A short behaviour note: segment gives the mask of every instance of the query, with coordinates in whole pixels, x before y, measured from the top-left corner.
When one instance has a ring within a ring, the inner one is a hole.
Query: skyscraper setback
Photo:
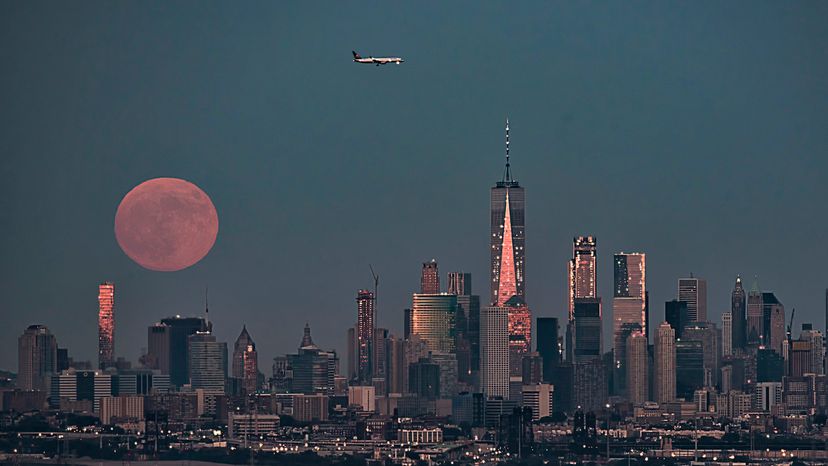
[[[98,355],[99,368],[104,369],[114,365],[114,331],[115,327],[114,314],[114,284],[107,282],[99,284],[99,292],[98,299],[99,303],[98,320],[98,334],[99,338]]]
[[[646,255],[642,253],[622,253],[614,255],[614,286],[613,309],[613,354],[616,371],[614,382],[617,388],[622,391],[625,387],[626,373],[626,336],[631,329],[637,328],[646,335]]]

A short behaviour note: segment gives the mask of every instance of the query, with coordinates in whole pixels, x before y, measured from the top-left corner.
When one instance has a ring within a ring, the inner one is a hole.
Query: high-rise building
[[[812,368],[811,372],[817,375],[821,375],[825,373],[824,361],[825,359],[825,352],[824,339],[821,332],[812,328],[811,324],[803,324],[801,333],[799,339],[810,342],[812,351]]]
[[[682,339],[699,341],[701,345],[703,354],[703,386],[698,388],[709,387],[713,387],[718,385],[719,368],[721,358],[720,343],[720,335],[718,330],[714,324],[705,322],[693,322],[686,327]]]
[[[359,290],[356,298],[357,304],[357,324],[356,329],[357,345],[357,352],[358,380],[362,383],[370,383],[373,375],[373,340],[375,325],[375,298],[374,293],[368,290]]]
[[[725,356],[729,356],[733,354],[733,342],[732,338],[733,334],[733,326],[732,311],[727,311],[722,313],[722,354]]]
[[[509,154],[509,127],[507,119],[506,130],[506,164],[503,178],[491,190],[490,216],[491,220],[491,286],[490,305],[497,307],[502,307],[515,296],[525,303],[525,247],[524,190],[516,180],[512,179]]]
[[[524,303],[510,302],[506,304],[509,309],[509,326],[508,324],[509,336],[510,368],[510,375],[517,377],[521,375],[523,357],[531,351],[531,311]]]
[[[765,328],[763,344],[773,350],[782,353],[782,342],[786,339],[785,322],[785,314],[784,307],[772,292],[762,292],[762,307],[764,327]]]
[[[240,381],[246,393],[252,394],[257,390],[258,370],[258,363],[256,347],[245,326],[244,325],[242,330],[234,345],[232,365],[232,376]]]
[[[769,349],[761,348],[756,351],[756,382],[774,382],[781,381],[785,373],[785,361],[781,354]]]
[[[566,350],[567,360],[572,360],[573,356],[572,350],[573,346],[574,318],[574,299],[579,298],[597,298],[597,239],[593,236],[578,236],[573,239],[573,256],[568,263],[569,308],[569,312],[566,333]]]
[[[424,262],[422,268],[420,294],[440,294],[440,283],[437,260],[433,259],[428,262]]]
[[[731,296],[731,309],[732,329],[731,333],[732,337],[732,349],[744,349],[747,341],[747,320],[746,307],[747,303],[745,291],[742,284],[741,277],[737,275],[736,281]]]
[[[800,340],[792,340],[788,358],[788,370],[786,375],[790,377],[801,377],[813,370],[813,349],[810,341],[798,339]]]
[[[46,392],[50,390],[51,376],[57,372],[57,343],[55,337],[45,325],[30,325],[18,339],[18,368],[17,387],[22,390],[38,390]]]
[[[764,325],[762,301],[762,293],[759,288],[758,283],[755,279],[747,298],[747,337],[746,344],[755,345],[762,344],[764,337]]]
[[[414,294],[412,299],[411,322],[411,333],[417,335],[425,341],[429,351],[451,353],[455,352],[455,337],[458,296],[446,293],[439,294]]]
[[[334,378],[336,374],[339,361],[335,351],[323,351],[312,341],[310,326],[306,324],[303,331],[303,336],[296,354],[287,355],[288,365],[293,368],[291,391],[297,393],[303,393],[308,394],[317,393],[332,394],[334,390]]]
[[[468,345],[469,361],[469,372],[468,377],[472,379],[476,379],[479,372],[480,350],[480,296],[468,294],[466,295],[457,295],[458,315],[462,313],[465,318],[465,333],[464,338]],[[465,291],[471,292],[471,278],[470,274],[465,274],[464,285]]]
[[[600,359],[602,352],[601,336],[602,334],[602,307],[601,298],[576,298],[575,302],[573,342],[574,349],[573,354],[575,362],[583,362],[595,359]]]
[[[607,398],[608,385],[607,380],[607,372],[605,364],[601,359],[593,359],[585,361],[577,361],[577,355],[576,360],[572,367],[572,408],[580,410],[597,412],[604,408]]]
[[[217,341],[215,336],[208,332],[197,332],[188,337],[189,349],[189,372],[190,384],[193,389],[203,389],[206,394],[215,395],[223,395],[225,391],[225,381],[227,374],[227,343]]]
[[[665,302],[665,320],[676,331],[676,338],[681,338],[684,327],[688,324],[688,319],[687,302],[676,300],[673,300]]]
[[[435,399],[440,398],[441,392],[440,381],[441,383],[441,375],[440,366],[433,360],[426,358],[421,358],[420,360],[409,365],[409,373],[408,377],[409,383],[409,392],[426,399]]]
[[[359,378],[358,351],[357,331],[356,327],[350,327],[347,331],[346,339],[347,363],[348,370],[347,377],[347,381],[357,381]]]
[[[98,315],[98,334],[99,338],[98,347],[98,356],[99,368],[102,369],[113,366],[115,361],[114,354],[114,331],[115,327],[114,312],[114,284],[107,282],[99,284],[99,291],[98,300],[99,304]]]
[[[509,395],[509,350],[508,317],[509,309],[504,307],[488,307],[481,310],[480,325],[480,356],[481,391],[488,397],[501,397],[506,400]]]
[[[678,300],[683,301],[687,303],[688,317],[688,321],[693,322],[707,322],[707,285],[705,280],[693,277],[691,273],[691,278],[680,278],[678,281]]]
[[[625,253],[621,252],[614,256],[613,340],[614,376],[614,385],[617,391],[623,392],[626,388],[626,375],[625,360],[626,340],[625,329],[629,329],[631,325],[637,325],[647,335],[646,264],[646,255],[642,253]]]
[[[675,331],[667,322],[663,322],[658,329],[655,342],[654,355],[654,374],[655,400],[659,403],[667,403],[675,400],[676,392],[676,350]]]
[[[143,359],[145,367],[158,370],[163,374],[170,375],[170,342],[169,327],[159,322],[148,327],[148,340],[147,352]]]
[[[387,345],[388,377],[388,381],[387,385],[389,393],[406,393],[408,388],[408,362],[406,356],[408,341],[391,335],[388,339]]]
[[[698,340],[690,340],[685,338],[677,341],[675,345],[676,355],[676,395],[687,400],[692,399],[694,391],[705,387],[704,349],[702,341]]]
[[[462,295],[472,295],[471,273],[455,272],[448,272],[448,287],[447,291],[449,294]]]
[[[524,384],[522,388],[522,403],[524,407],[529,407],[532,411],[532,420],[536,421],[544,417],[552,415],[554,404],[554,385],[546,383],[536,383],[534,384]]]
[[[649,365],[648,344],[647,339],[642,331],[634,331],[627,337],[626,346],[626,352],[627,362],[626,366],[627,376],[627,399],[634,405],[640,405],[649,400]]]
[[[179,387],[189,383],[189,337],[197,332],[211,332],[212,324],[204,318],[198,317],[186,317],[176,316],[163,319],[158,323],[150,327],[149,335],[150,351],[156,351],[159,359],[159,366],[164,374],[163,368],[167,366],[170,377],[170,383],[174,386]]]
[[[549,317],[538,317],[536,320],[537,335],[536,342],[536,349],[542,359],[544,377],[544,381],[549,381],[552,374],[552,367],[559,365],[561,362],[561,351],[559,339],[559,332],[558,319]]]

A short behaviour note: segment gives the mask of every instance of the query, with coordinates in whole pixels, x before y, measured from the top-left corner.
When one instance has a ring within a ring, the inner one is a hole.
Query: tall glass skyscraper
[[[524,190],[511,175],[509,152],[509,124],[506,120],[506,164],[503,178],[491,190],[490,206],[491,220],[491,287],[490,304],[495,307],[509,307],[510,373],[518,376],[522,370],[521,357],[529,352],[531,345],[531,313],[525,301],[525,243]]]
[[[455,353],[455,340],[457,305],[458,295],[443,294],[414,294],[411,313],[411,333],[417,335],[425,341],[429,351],[436,352]]]
[[[566,348],[567,360],[572,360],[573,356],[572,350],[574,345],[574,323],[575,299],[582,298],[597,298],[597,239],[592,236],[578,236],[573,239],[573,257],[568,263],[569,307],[569,317],[566,332]]]
[[[99,368],[104,369],[114,365],[114,331],[115,327],[114,314],[114,285],[109,282],[104,282],[99,285],[99,293],[98,297],[99,305],[98,321],[99,327],[99,335],[98,356]]]
[[[613,308],[613,352],[615,371],[614,383],[618,390],[623,391],[626,386],[626,338],[630,328],[637,328],[646,335],[647,315],[646,280],[646,255],[642,253],[622,253],[614,255],[614,285]]]
[[[356,328],[357,350],[357,365],[358,369],[357,374],[360,382],[370,384],[373,376],[373,343],[375,324],[375,298],[374,293],[368,290],[358,290],[357,299],[357,324]]]
[[[707,322],[707,285],[705,280],[691,276],[690,278],[682,278],[678,280],[678,299],[687,303],[688,316],[688,320],[692,322]]]

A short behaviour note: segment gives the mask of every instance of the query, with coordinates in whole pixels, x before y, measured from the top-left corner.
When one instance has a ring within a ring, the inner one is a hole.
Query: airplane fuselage
[[[354,57],[353,61],[357,63],[368,64],[375,64],[376,66],[394,63],[398,65],[405,61],[399,57],[362,57],[354,53],[355,57]]]

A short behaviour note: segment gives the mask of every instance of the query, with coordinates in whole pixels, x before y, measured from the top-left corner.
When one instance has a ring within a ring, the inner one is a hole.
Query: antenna
[[[378,289],[379,275],[375,273],[375,272],[371,264],[369,264],[369,267],[373,278],[374,284],[374,294],[375,304],[374,308],[376,313],[376,306],[378,294]]]
[[[210,331],[209,309],[208,302],[208,287],[209,286],[205,285],[205,315],[206,329],[204,330]]]
[[[505,130],[506,140],[506,164],[504,178],[504,182],[512,182],[510,169],[509,134],[509,121],[507,116],[506,121],[506,126]]]

